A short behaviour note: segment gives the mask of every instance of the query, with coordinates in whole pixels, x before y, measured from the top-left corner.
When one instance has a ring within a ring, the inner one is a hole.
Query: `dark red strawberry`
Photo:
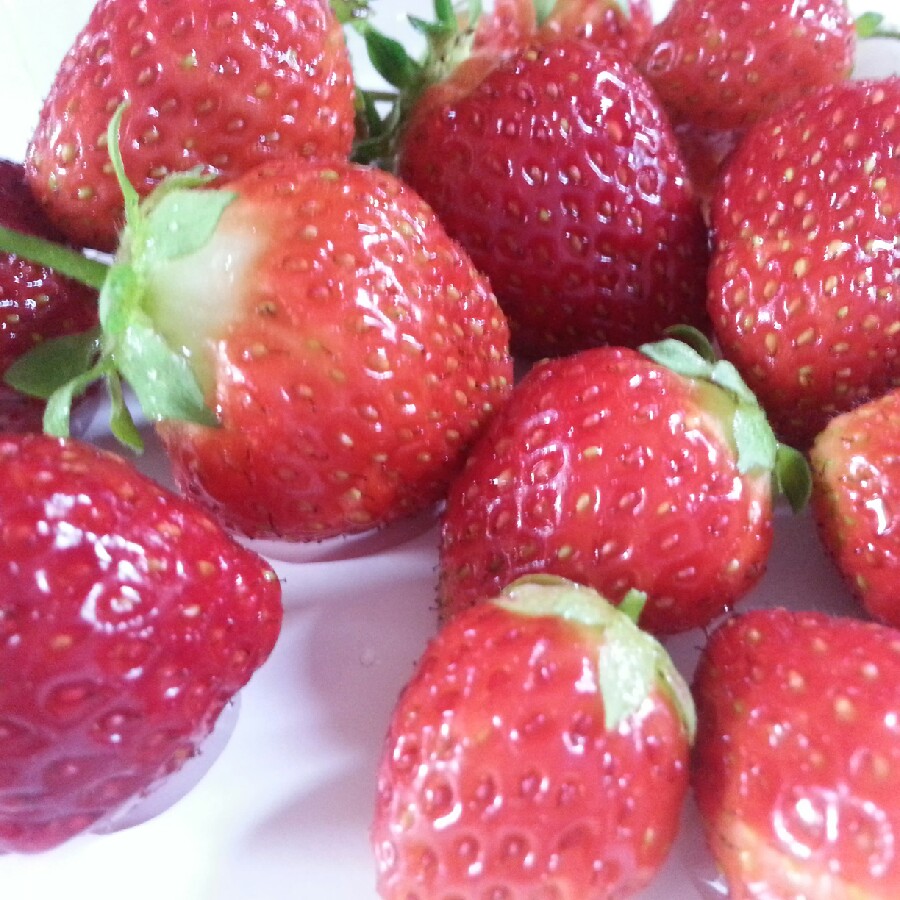
[[[886,391],[900,381],[900,314],[897,309],[896,277],[900,264],[900,156],[895,152],[900,129],[900,77],[825,87],[752,128],[728,163],[712,210],[715,247],[710,273],[709,311],[723,354],[733,362],[758,396],[781,438],[804,448],[832,416]]]
[[[391,174],[345,162],[319,163],[298,158],[267,164],[218,189],[190,188],[181,177],[166,182],[141,207],[125,181],[128,216],[122,247],[100,293],[103,347],[84,373],[56,391],[47,429],[65,434],[67,400],[95,378],[107,378],[115,400],[121,396],[120,377],[130,382],[148,418],[157,423],[180,486],[233,529],[254,537],[312,540],[367,530],[425,509],[443,497],[474,436],[511,389],[512,373],[506,321],[487,282],[418,196]],[[127,443],[140,444],[123,404],[114,404],[113,429]]]
[[[676,834],[687,781],[688,748],[694,726],[690,694],[663,648],[593,591],[555,579],[519,581],[499,597],[467,612],[444,628],[430,643],[394,710],[379,772],[377,804],[371,838],[377,863],[379,894],[387,900],[416,897],[551,897],[563,900],[633,896],[650,882],[666,857]]]
[[[447,229],[468,250],[476,266],[487,275],[510,322],[513,350],[527,356],[559,355],[602,344],[634,345],[660,336],[667,326],[684,323],[705,327],[706,229],[675,138],[651,89],[621,55],[580,40],[554,40],[507,55],[490,68],[465,66],[420,94],[398,138],[398,173],[433,206]]]
[[[47,849],[105,821],[193,757],[224,707],[272,651],[281,623],[280,586],[275,574],[259,557],[239,546],[204,513],[150,481],[121,458],[82,443],[34,435],[0,436],[0,851],[32,852]]]
[[[44,339],[83,332],[97,324],[96,292],[82,284],[60,276],[46,267],[31,262],[15,254],[0,254],[0,375],[6,372],[13,362]],[[0,160],[0,226],[25,234],[58,241],[62,237],[49,223],[25,183],[23,165],[12,161]],[[19,392],[0,381],[0,431],[41,431],[44,403]]]
[[[693,760],[693,787],[712,850],[726,878],[731,897],[877,898],[884,900],[900,896],[900,860],[896,852],[896,836],[900,830],[900,743],[897,739],[900,704],[900,634],[884,625],[830,617],[822,613],[768,609],[730,618],[711,638],[697,668],[694,687],[699,725]]]
[[[524,377],[474,448],[465,469],[448,495],[440,547],[440,604],[443,617],[455,616],[524,574],[551,573],[591,586],[616,603],[633,587],[648,595],[641,625],[654,632],[671,633],[707,624],[739,600],[762,576],[771,546],[773,473],[802,504],[804,465],[784,447],[778,448],[757,405],[729,364],[708,362],[681,342],[667,341],[644,349],[660,362],[631,349],[603,348],[539,363]],[[799,466],[800,484],[793,485],[793,465]]]
[[[789,103],[822,86],[845,81],[853,67],[856,38],[854,20],[844,0],[768,0],[754,3],[743,0],[676,0],[665,18],[655,27],[644,48],[640,68],[655,87],[666,108],[677,121],[688,121],[711,130],[744,128],[773,111],[777,106]]]
[[[229,179],[262,162],[292,156],[330,158],[347,157],[352,142],[354,113],[352,76],[343,31],[325,0],[290,0],[274,3],[257,0],[197,0],[191,3],[172,3],[167,0],[100,0],[63,61],[42,109],[28,154],[28,181],[58,227],[83,245],[112,251],[122,219],[122,199],[105,143],[108,120],[124,100],[132,104],[123,124],[121,146],[128,177],[143,196],[166,175],[198,166]]]
[[[896,390],[833,419],[817,437],[810,452],[813,475],[813,508],[822,540],[855,595],[870,614],[885,623],[900,627],[900,468],[900,391]]]

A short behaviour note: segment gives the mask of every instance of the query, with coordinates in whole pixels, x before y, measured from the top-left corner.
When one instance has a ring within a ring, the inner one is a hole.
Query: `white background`
[[[433,628],[436,530],[429,516],[382,534],[377,540],[310,548],[264,548],[270,555],[293,556],[293,561],[274,560],[285,582],[286,615],[283,634],[274,654],[242,695],[234,733],[207,775],[178,804],[147,822],[112,834],[79,838],[53,852],[33,857],[0,857],[0,899],[8,900],[373,900],[374,873],[366,837],[373,803],[375,769],[392,704]],[[54,69],[89,13],[91,0],[0,0],[0,155],[20,160]],[[852,612],[847,595],[821,551],[807,515],[796,519],[780,509],[770,572],[745,605],[776,603],[819,606],[836,611]],[[645,900],[679,900],[720,895],[689,804],[680,843]],[[404,12],[426,13],[427,0],[374,0],[382,26],[406,35]],[[688,676],[704,635],[692,632],[668,643],[677,661]],[[862,70],[882,73],[899,54],[885,41],[867,48]],[[165,464],[154,445],[141,466],[165,480]],[[889,13],[895,0],[873,0],[859,7]]]

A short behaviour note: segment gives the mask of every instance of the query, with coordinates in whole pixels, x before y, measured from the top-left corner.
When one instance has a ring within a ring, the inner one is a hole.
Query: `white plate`
[[[311,549],[266,548],[282,558],[274,562],[285,583],[286,614],[283,634],[272,657],[243,693],[235,730],[208,774],[176,805],[142,824],[104,836],[86,836],[39,857],[0,857],[0,897],[11,900],[299,900],[374,900],[374,872],[367,840],[377,760],[393,702],[434,627],[436,532],[432,518],[425,517],[387,532],[375,545],[362,541]],[[0,155],[20,159],[54,66],[88,16],[92,0],[0,0],[0,81],[3,85]],[[811,605],[852,614],[850,598],[820,549],[809,518],[778,514],[775,547],[767,577],[744,606],[772,604]],[[722,895],[689,804],[681,838],[666,867],[643,900],[684,900]],[[382,26],[408,35],[403,23],[406,11],[421,13],[430,5],[423,0],[374,0]],[[878,75],[894,68],[899,54],[887,41],[865,47],[860,71]],[[692,632],[668,643],[686,676],[691,672],[704,635]],[[165,463],[155,446],[140,464],[165,479]],[[873,0],[850,6],[889,13],[896,0]],[[657,14],[669,3],[656,2]]]

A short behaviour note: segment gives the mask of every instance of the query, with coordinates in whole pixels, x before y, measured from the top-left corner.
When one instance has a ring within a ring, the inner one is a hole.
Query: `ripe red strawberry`
[[[280,585],[275,575],[260,558],[235,543],[213,520],[189,503],[161,489],[119,457],[85,444],[37,435],[0,435],[0,852],[31,852],[50,848],[113,816],[193,756],[227,703],[270,654],[281,624]]]
[[[444,514],[440,551],[440,606],[444,617],[456,615],[524,574],[550,573],[589,585],[616,603],[633,587],[648,595],[641,625],[655,633],[670,633],[704,625],[738,601],[762,576],[771,546],[773,471],[801,505],[805,486],[791,484],[796,457],[776,445],[760,410],[727,363],[710,363],[678,341],[668,341],[644,349],[662,362],[625,348],[602,348],[537,364],[521,381],[474,448],[465,469],[451,489]]]
[[[726,877],[731,897],[879,898],[883,900],[900,896],[900,859],[896,852],[896,837],[900,829],[900,743],[897,738],[900,703],[900,635],[884,625],[830,617],[821,613],[769,609],[731,618],[712,636],[699,664],[693,685],[699,723],[692,769],[694,791],[712,850]]]
[[[663,648],[594,592],[560,580],[519,581],[497,598],[461,615],[433,638],[394,710],[379,772],[377,802],[371,838],[378,869],[378,888],[382,898],[439,897],[551,897],[567,900],[633,896],[651,880],[666,857],[676,833],[687,780],[688,750],[694,726],[690,694]]]
[[[220,189],[190,189],[179,179],[167,182],[140,207],[132,196],[123,245],[100,295],[103,348],[89,370],[57,391],[47,427],[65,434],[66,400],[94,378],[106,377],[117,396],[120,375],[130,382],[149,420],[156,421],[180,486],[232,528],[249,536],[311,540],[364,531],[422,510],[442,498],[476,433],[510,389],[512,373],[506,322],[487,283],[417,195],[391,174],[345,162],[326,164],[296,158],[262,166]],[[125,442],[140,443],[120,403],[112,427]]]
[[[900,158],[895,151],[900,129],[900,77],[882,80],[860,81],[822,89],[753,127],[728,162],[712,211],[715,246],[710,272],[709,312],[724,355],[733,361],[758,397],[783,440],[806,447],[829,418],[891,388],[900,378],[896,276],[900,263]]]
[[[6,373],[13,362],[44,339],[83,332],[97,323],[96,292],[79,283],[60,276],[48,268],[31,262],[15,254],[0,254],[0,374]],[[61,237],[50,225],[25,183],[22,164],[0,159],[0,226],[25,234],[56,240]],[[41,431],[44,402],[23,394],[0,381],[0,431]]]
[[[822,540],[854,593],[869,613],[885,623],[900,627],[900,512],[900,424],[900,390],[896,390],[833,419],[817,437],[810,452],[813,475],[813,508]]]
[[[555,36],[568,37],[579,37],[599,46],[617,49],[631,60],[635,60],[644,44],[648,39],[653,27],[652,9],[649,0],[556,0],[544,21],[539,32],[539,39],[543,41]]]
[[[667,326],[684,323],[705,327],[706,230],[675,139],[651,89],[620,55],[576,39],[532,45],[502,59],[475,84],[466,66],[421,94],[399,136],[397,167],[401,177],[419,191],[489,279],[510,321],[513,350],[526,356],[558,355],[605,343],[632,345],[660,336]]]
[[[131,101],[130,111],[123,124],[121,146],[128,177],[143,196],[167,174],[198,166],[229,179],[262,162],[294,155],[325,158],[348,156],[352,142],[354,113],[352,76],[343,31],[325,0],[288,0],[278,3],[255,0],[197,0],[187,3],[164,0],[100,0],[63,61],[44,103],[27,160],[29,182],[57,227],[81,244],[112,251],[122,219],[122,200],[105,143],[107,122],[123,100]]]
[[[640,68],[653,85],[673,118],[713,129],[742,128],[819,87],[844,81],[853,68],[856,37],[853,17],[843,0],[768,0],[754,3],[743,0],[675,0],[667,16],[655,27],[644,47]]]

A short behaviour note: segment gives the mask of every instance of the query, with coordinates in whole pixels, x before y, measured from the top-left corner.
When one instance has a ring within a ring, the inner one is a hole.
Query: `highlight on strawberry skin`
[[[161,488],[117,455],[76,440],[23,434],[0,436],[0,708],[0,742],[3,777],[0,781],[0,852],[34,852],[49,849],[110,820],[177,771],[198,752],[225,707],[272,652],[282,624],[281,585],[268,563],[239,544],[197,506]]]
[[[394,708],[381,760],[371,837],[381,898],[480,896],[539,896],[542,891],[568,898],[635,896],[652,881],[668,855],[678,830],[687,787],[689,749],[695,724],[690,693],[662,646],[635,625],[644,598],[636,593],[618,610],[591,590],[560,579],[521,579],[443,627],[430,641]]]

